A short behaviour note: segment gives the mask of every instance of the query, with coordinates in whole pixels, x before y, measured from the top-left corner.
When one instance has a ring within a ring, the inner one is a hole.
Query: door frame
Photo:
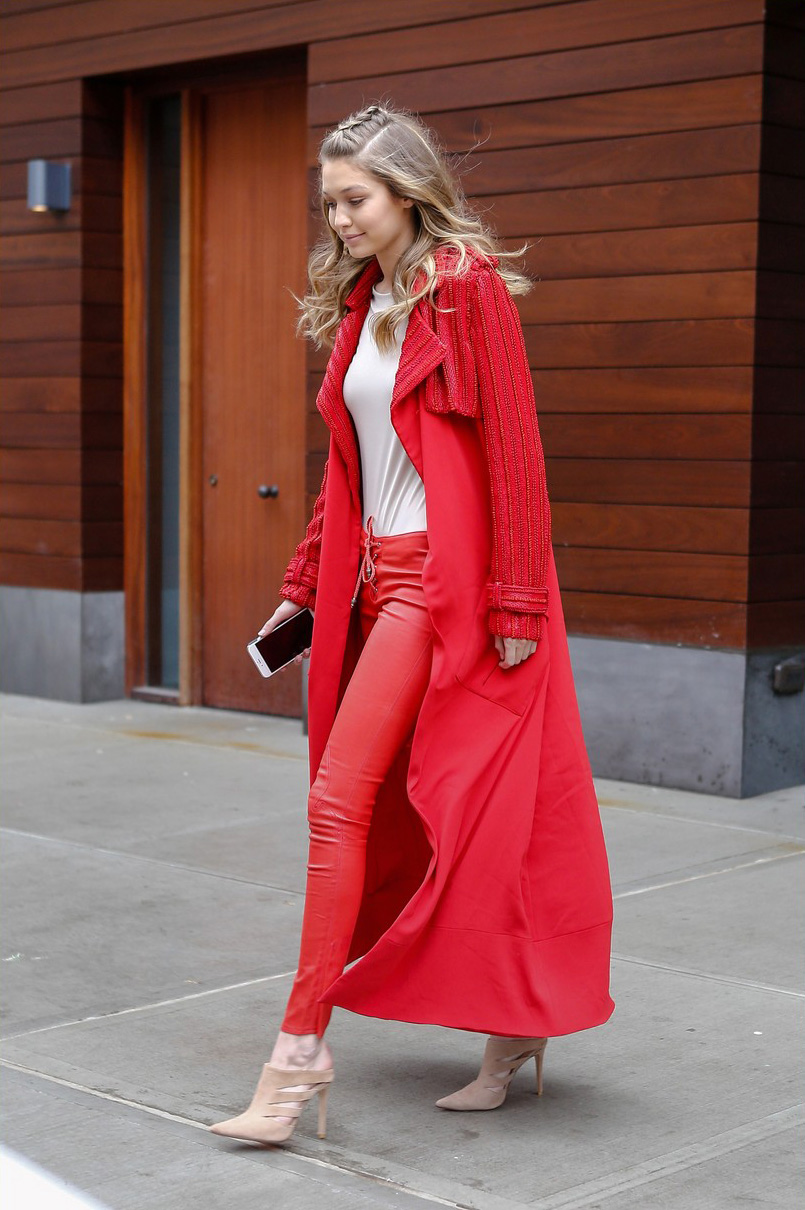
[[[202,591],[203,427],[200,327],[201,221],[203,150],[202,112],[204,92],[264,80],[268,62],[273,75],[306,76],[305,47],[279,53],[267,51],[229,63],[201,64],[197,68],[154,73],[125,87],[123,201],[123,262],[124,284],[123,331],[123,436],[125,659],[125,691],[128,696],[183,705],[203,703]],[[146,111],[150,98],[179,93],[181,100],[179,408],[179,692],[147,684],[147,598],[148,409],[147,178]]]
[[[176,702],[179,706],[197,703],[201,697],[201,589],[200,478],[201,406],[196,397],[198,346],[195,318],[200,232],[198,219],[201,148],[200,93],[165,80],[142,86],[128,85],[125,97],[123,201],[124,344],[123,443],[124,511],[124,585],[126,637],[126,692],[128,696]],[[147,613],[146,584],[148,555],[147,514],[149,485],[147,460],[148,446],[148,324],[146,107],[149,97],[179,92],[181,108],[179,411],[179,692],[147,684]]]

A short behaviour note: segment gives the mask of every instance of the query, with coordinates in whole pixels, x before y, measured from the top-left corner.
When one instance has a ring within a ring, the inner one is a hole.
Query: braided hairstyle
[[[450,156],[441,146],[434,131],[424,125],[414,113],[387,103],[374,103],[349,115],[325,135],[319,150],[319,163],[347,158],[362,171],[375,177],[396,197],[411,199],[415,238],[398,260],[392,284],[393,303],[378,316],[374,334],[379,348],[389,350],[393,345],[396,328],[423,296],[435,307],[437,272],[434,256],[437,247],[448,245],[458,253],[452,272],[461,273],[469,267],[468,251],[498,258],[498,270],[512,294],[526,293],[533,285],[529,278],[509,265],[509,259],[522,257],[528,246],[507,252],[481,218],[470,209]],[[320,185],[318,199],[326,230],[311,252],[308,268],[309,288],[303,299],[296,299],[302,309],[297,330],[314,340],[317,346],[331,346],[345,309],[344,301],[370,258],[354,258],[330,224]]]
[[[364,124],[371,118],[386,112],[380,104],[372,104],[363,110],[359,111],[345,119],[332,131],[328,137],[332,138],[338,133],[345,132]]]

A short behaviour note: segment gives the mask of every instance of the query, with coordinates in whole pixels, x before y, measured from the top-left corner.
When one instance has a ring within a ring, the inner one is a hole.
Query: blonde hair
[[[319,164],[346,158],[387,186],[394,196],[413,200],[414,240],[398,260],[392,285],[393,304],[377,316],[373,334],[379,347],[387,352],[393,347],[396,328],[423,296],[435,307],[434,294],[437,283],[437,267],[434,255],[437,247],[447,246],[455,250],[458,258],[450,270],[457,275],[469,268],[469,251],[499,258],[497,270],[512,294],[525,294],[534,284],[525,274],[509,266],[507,260],[522,257],[529,244],[515,251],[504,251],[495,235],[469,207],[459,180],[435,135],[411,112],[386,104],[372,104],[348,117],[325,135],[319,150]],[[309,288],[303,299],[297,299],[301,309],[297,332],[314,340],[317,347],[332,346],[345,309],[345,300],[370,258],[354,258],[329,223],[327,204],[322,196],[320,175],[319,199],[327,231],[312,249],[308,265]]]

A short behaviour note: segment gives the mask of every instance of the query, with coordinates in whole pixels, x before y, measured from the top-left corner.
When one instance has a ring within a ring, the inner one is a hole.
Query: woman
[[[406,111],[373,104],[327,133],[320,150],[322,201],[329,237],[312,252],[300,326],[319,343],[335,344],[316,403],[331,431],[330,451],[313,517],[284,578],[281,603],[260,633],[265,633],[304,606],[316,607],[309,682],[310,853],[299,965],[278,1039],[247,1111],[211,1128],[220,1134],[266,1142],[287,1140],[306,1101],[318,1095],[321,1138],[334,1063],[324,1034],[334,1003],[369,1016],[446,1026],[491,1034],[477,1080],[436,1103],[447,1110],[483,1110],[500,1106],[516,1068],[533,1056],[540,1086],[546,1037],[588,1028],[608,1020],[613,1007],[608,990],[611,894],[598,808],[580,725],[550,541],[550,517],[533,391],[520,321],[511,296],[531,285],[471,211],[432,133]]]

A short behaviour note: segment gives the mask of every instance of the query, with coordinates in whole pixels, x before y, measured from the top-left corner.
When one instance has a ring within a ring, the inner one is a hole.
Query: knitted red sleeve
[[[297,603],[304,607],[314,608],[316,588],[318,577],[329,459],[325,464],[321,488],[315,504],[312,516],[303,539],[299,544],[287,568],[279,595]]]
[[[544,461],[531,376],[520,318],[505,282],[494,269],[482,268],[471,275],[475,285],[471,301],[471,321],[491,489],[494,539],[492,575],[488,590],[490,632],[503,636],[539,640],[541,631],[540,615],[548,613],[547,574],[551,539],[550,516]]]

